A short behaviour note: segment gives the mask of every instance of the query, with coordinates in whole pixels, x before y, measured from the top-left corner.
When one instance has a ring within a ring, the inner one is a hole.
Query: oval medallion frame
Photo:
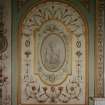
[[[64,65],[66,57],[66,51],[65,44],[63,40],[60,36],[55,34],[55,33],[52,34],[47,36],[43,39],[40,52],[41,56],[41,60],[43,65],[46,69],[47,70],[50,72],[56,72]],[[56,37],[54,41],[54,36]],[[43,47],[44,45],[44,49]],[[43,51],[44,50],[46,51]],[[62,64],[59,64],[60,63]]]

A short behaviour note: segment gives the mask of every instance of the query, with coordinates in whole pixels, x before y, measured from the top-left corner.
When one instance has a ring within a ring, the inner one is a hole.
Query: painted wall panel
[[[87,21],[84,15],[76,8],[71,4],[66,2],[48,1],[50,2],[44,2],[40,3],[37,5],[33,6],[23,19],[22,19],[19,27],[18,40],[18,78],[18,103],[21,104],[56,104],[80,104],[84,105],[87,104],[88,98],[88,86],[87,84],[88,76],[88,30]]]

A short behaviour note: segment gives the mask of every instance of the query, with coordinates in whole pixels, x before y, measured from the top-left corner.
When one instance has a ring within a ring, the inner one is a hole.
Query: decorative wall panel
[[[18,97],[17,95],[18,101],[18,105],[25,104],[23,105],[30,104],[65,104],[77,104],[86,105],[88,101],[88,77],[87,79],[88,71],[88,40],[88,30],[87,23],[86,19],[82,13],[71,4],[66,2],[49,1],[43,2],[38,3],[32,7],[20,21],[19,32],[17,35],[18,39],[17,43],[18,53],[17,57],[18,61],[18,70],[17,68],[18,76]]]
[[[10,0],[8,0],[6,3],[5,0],[4,1],[0,1],[0,105],[11,105],[11,19]]]

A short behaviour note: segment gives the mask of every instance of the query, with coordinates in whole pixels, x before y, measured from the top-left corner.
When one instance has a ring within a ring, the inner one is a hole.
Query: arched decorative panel
[[[76,8],[73,4],[69,2],[60,1],[52,1],[48,0],[50,1],[38,2],[33,6],[32,6],[21,20],[20,23],[19,27],[19,31],[17,35],[18,39],[17,43],[18,45],[18,66],[17,70],[18,74],[18,95],[17,97],[18,101],[18,105],[24,104],[24,105],[28,104],[29,105],[34,104],[32,105],[41,104],[72,104],[87,105],[88,101],[88,30],[87,21],[84,15],[80,10]]]

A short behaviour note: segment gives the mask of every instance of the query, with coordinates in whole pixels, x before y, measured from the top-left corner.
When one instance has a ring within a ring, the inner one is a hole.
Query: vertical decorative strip
[[[27,105],[31,104],[35,105],[40,104],[48,105],[49,104],[62,104],[68,105],[66,104],[73,105],[86,105],[88,104],[87,93],[88,88],[87,83],[88,61],[87,56],[88,58],[88,41],[87,36],[88,38],[88,32],[87,21],[85,17],[82,13],[82,11],[79,11],[79,8],[77,8],[71,3],[64,1],[54,0],[54,2],[52,2],[52,0],[44,2],[45,0],[44,1],[37,3],[32,6],[30,11],[27,11],[27,13],[23,19],[22,17],[19,26],[19,31],[17,35],[17,47],[19,51],[17,57],[18,70],[17,68],[18,75],[17,100],[18,105],[22,104]]]
[[[104,41],[103,38],[104,40],[104,26],[103,28],[104,24],[104,5],[105,7],[104,2],[104,0],[96,0],[96,29],[95,44],[95,74],[96,72],[95,79],[95,97],[104,97],[104,66],[103,68],[104,64],[104,58],[103,60],[104,56],[104,49],[103,45]]]
[[[11,0],[3,0],[0,5],[0,105],[11,105]]]

